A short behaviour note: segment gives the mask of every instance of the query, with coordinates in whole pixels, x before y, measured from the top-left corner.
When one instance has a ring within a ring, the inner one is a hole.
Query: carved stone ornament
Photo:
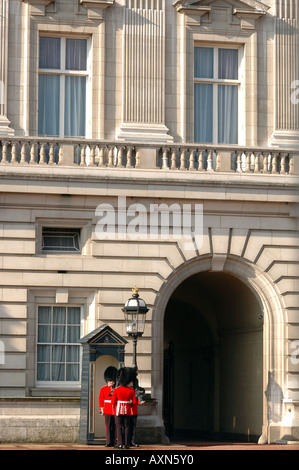
[[[265,15],[269,7],[263,3],[257,0],[238,0],[232,7],[232,2],[227,2],[232,8],[232,14],[241,19],[241,28],[248,29],[253,29],[255,26],[255,21],[259,18]],[[200,23],[202,17],[212,11],[213,9],[214,0],[209,1],[207,0],[176,0],[173,5],[179,13],[183,13],[198,18],[198,22]]]
[[[55,4],[55,0],[21,0],[24,1],[22,2],[31,5],[31,14],[34,15],[41,16],[45,15],[45,8],[51,4]]]
[[[114,4],[114,0],[80,0],[80,5],[81,5],[88,9],[88,18],[91,19],[101,19],[103,10],[104,10]]]

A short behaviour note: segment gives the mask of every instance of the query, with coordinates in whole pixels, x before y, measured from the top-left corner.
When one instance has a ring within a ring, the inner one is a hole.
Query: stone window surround
[[[26,382],[27,395],[32,396],[71,396],[76,396],[80,394],[81,384],[76,386],[63,383],[60,386],[48,384],[36,386],[36,356],[37,334],[37,314],[39,305],[68,306],[80,306],[81,310],[82,336],[95,328],[96,324],[96,293],[94,289],[54,287],[45,288],[30,289],[28,293],[27,316],[28,327],[27,344],[27,384]]]
[[[27,119],[30,124],[29,135],[37,135],[38,123],[37,113],[38,103],[38,40],[39,36],[46,35],[51,36],[82,37],[86,38],[91,42],[90,51],[90,67],[92,71],[91,89],[89,94],[87,106],[91,109],[86,137],[100,139],[104,139],[104,90],[105,45],[105,22],[101,21],[97,24],[89,24],[81,19],[74,25],[56,23],[44,16],[36,16],[31,18],[31,35],[35,35],[35,40],[30,42],[27,60],[28,69],[31,69],[31,87],[29,99],[27,107]]]

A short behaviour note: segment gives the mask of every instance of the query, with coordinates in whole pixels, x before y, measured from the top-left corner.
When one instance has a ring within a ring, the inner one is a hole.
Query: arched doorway
[[[171,438],[225,438],[249,441],[256,440],[262,434],[263,418],[263,311],[257,297],[247,285],[235,276],[227,272],[214,272],[202,271],[188,277],[177,286],[168,300],[164,317],[164,358],[163,415],[166,433]]]

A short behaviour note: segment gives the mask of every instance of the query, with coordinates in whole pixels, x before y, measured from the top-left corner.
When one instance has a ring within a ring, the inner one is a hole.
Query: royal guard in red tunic
[[[106,432],[106,447],[113,447],[115,444],[115,420],[112,405],[112,397],[116,382],[117,368],[110,366],[104,371],[104,379],[107,383],[107,385],[101,388],[99,395],[99,409],[100,413],[104,415],[105,420]]]
[[[130,446],[130,428],[132,413],[132,404],[135,399],[135,395],[134,390],[129,386],[133,384],[132,369],[127,367],[124,367],[118,370],[118,378],[119,386],[114,390],[112,398],[112,404],[115,418],[117,441],[117,448],[121,448],[124,446],[127,450]]]

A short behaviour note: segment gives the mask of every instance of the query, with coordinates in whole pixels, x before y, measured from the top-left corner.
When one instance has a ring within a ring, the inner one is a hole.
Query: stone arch
[[[271,389],[278,388],[283,392],[285,388],[284,341],[285,309],[283,299],[279,292],[277,287],[268,274],[264,272],[257,266],[247,261],[228,257],[222,267],[221,271],[228,273],[242,281],[252,292],[260,306],[264,318],[263,337],[263,435],[267,436],[269,423],[269,402],[276,399],[271,398]],[[207,256],[197,258],[184,263],[174,270],[162,286],[156,298],[153,310],[153,339],[154,337],[152,364],[152,392],[158,401],[158,415],[162,423],[163,381],[163,350],[164,328],[164,317],[167,304],[173,293],[181,283],[193,275],[205,271],[217,271],[213,265],[213,257]]]

